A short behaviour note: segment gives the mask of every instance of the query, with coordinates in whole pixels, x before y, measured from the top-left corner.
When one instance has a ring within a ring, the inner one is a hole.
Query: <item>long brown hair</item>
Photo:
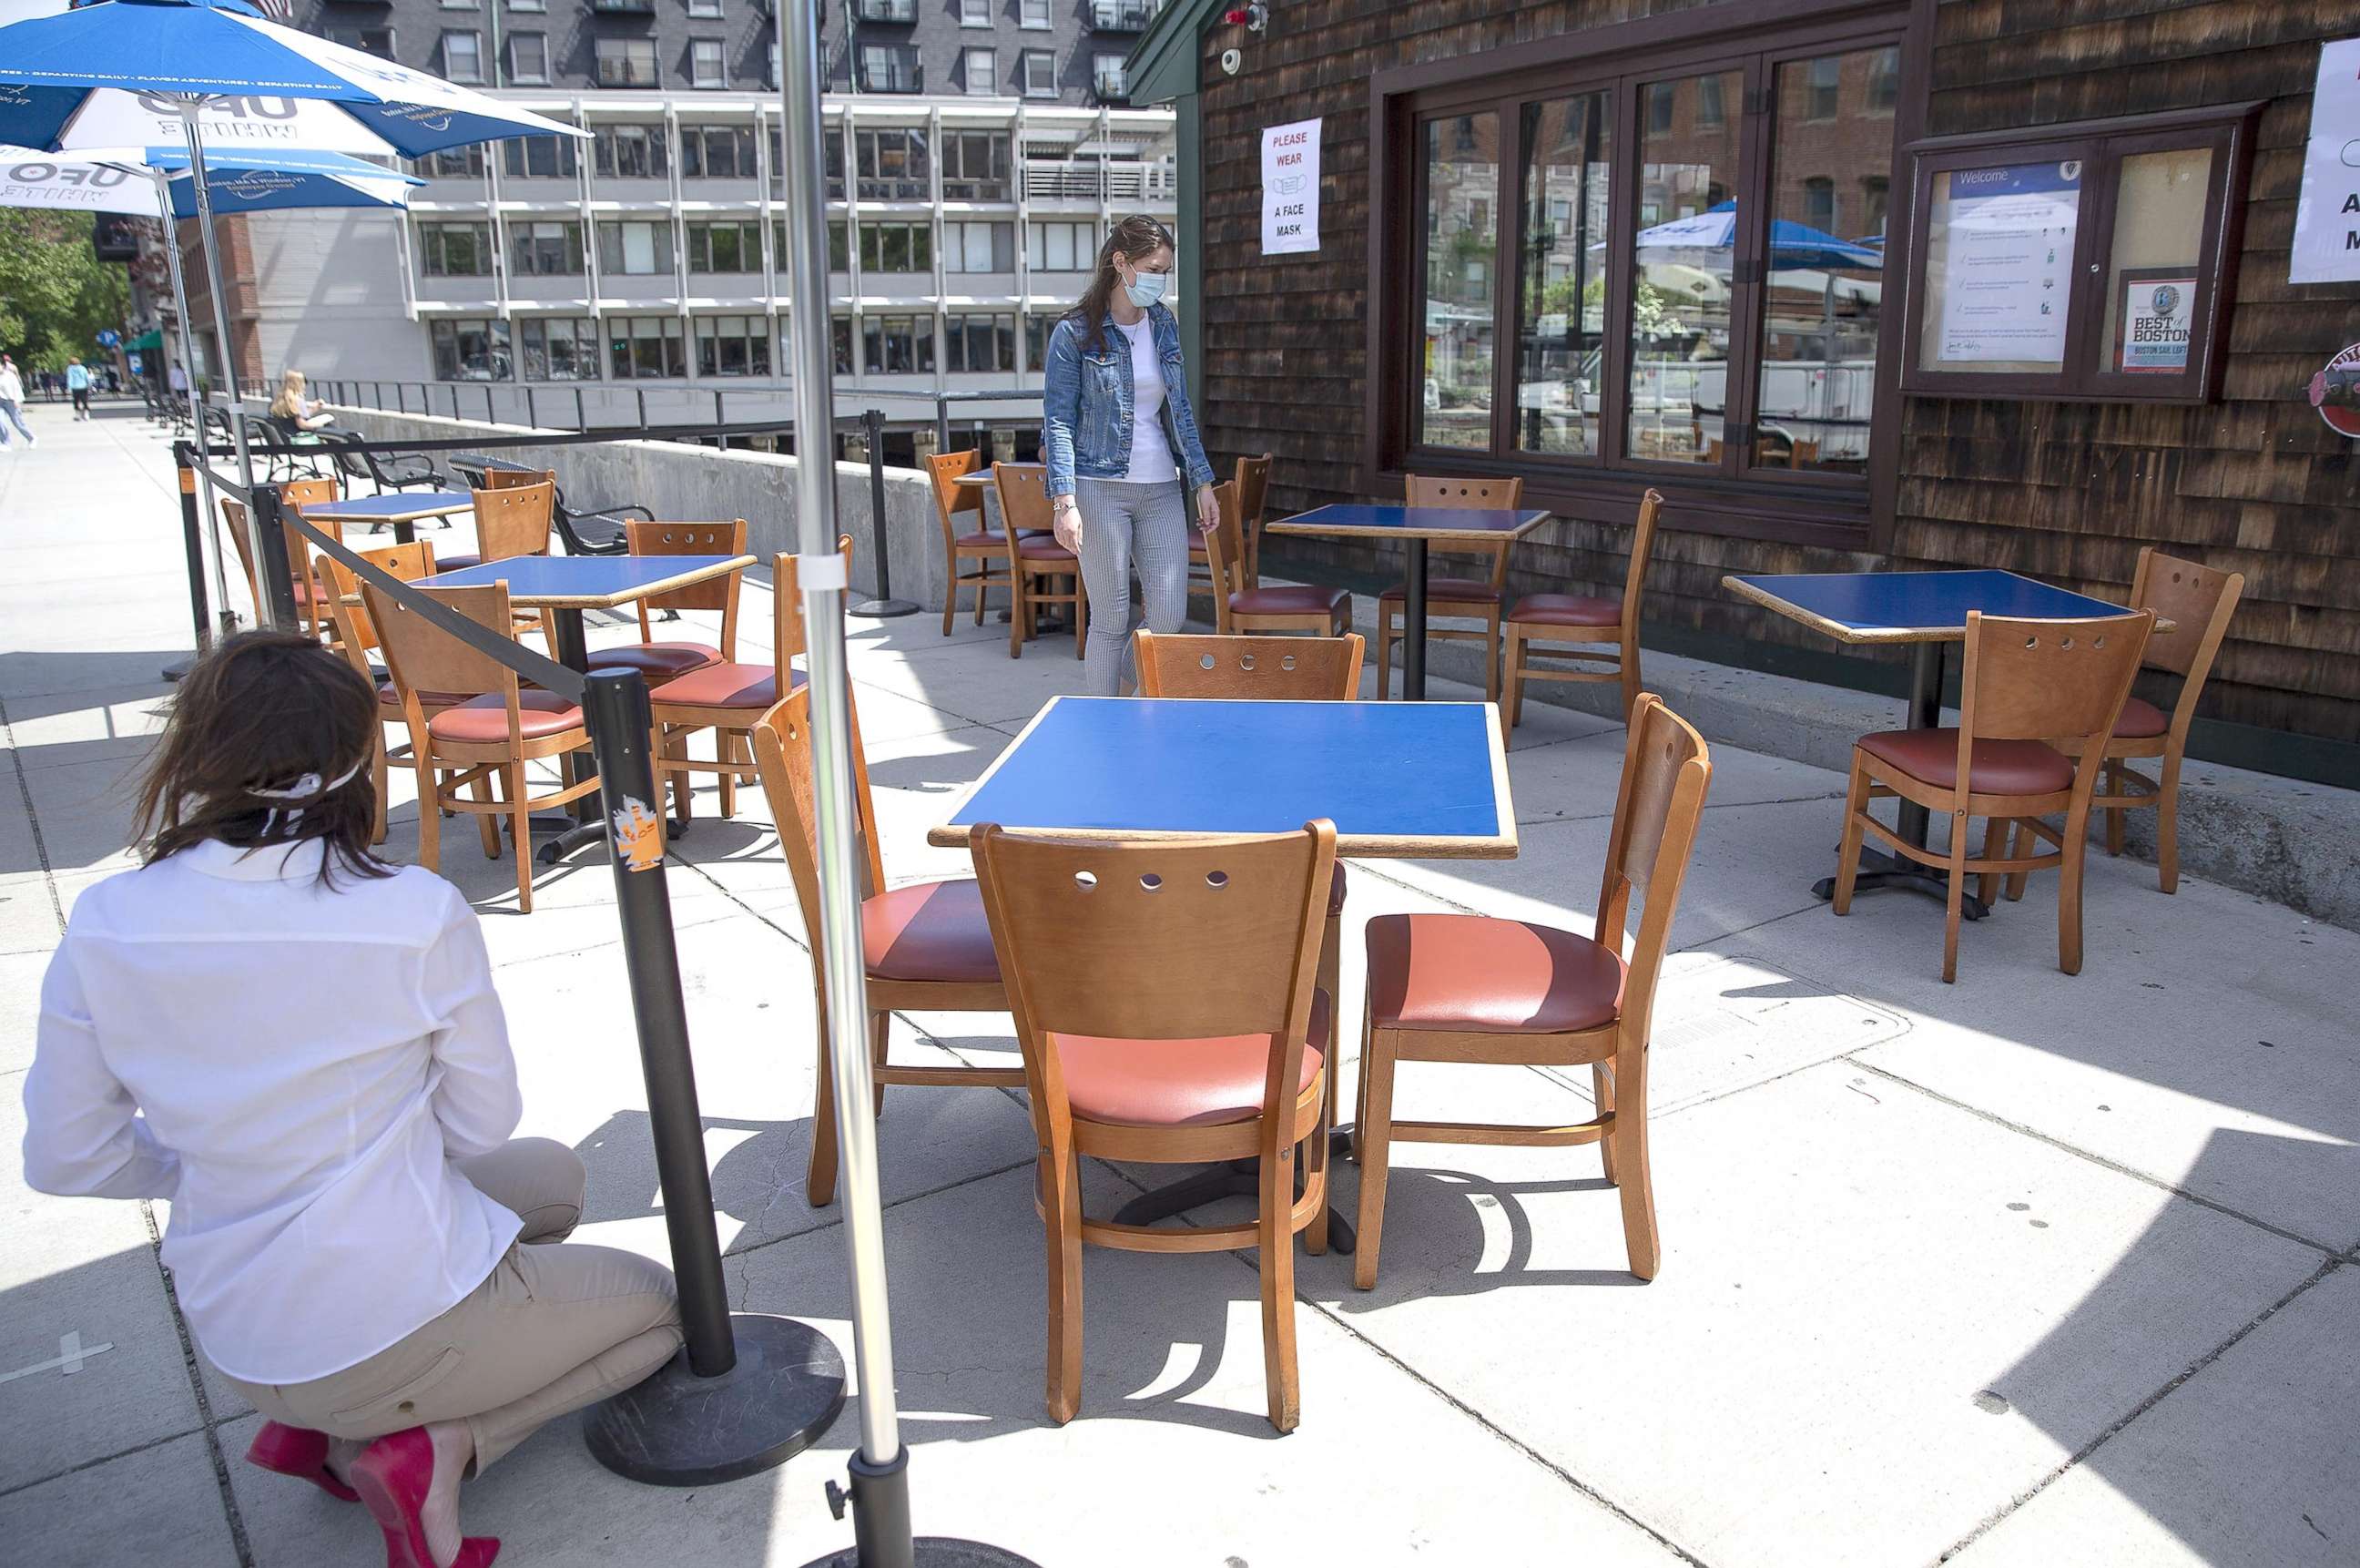
[[[1114,265],[1117,255],[1136,265],[1160,248],[1175,246],[1172,233],[1156,218],[1141,213],[1120,219],[1110,228],[1099,250],[1091,281],[1067,316],[1079,320],[1084,331],[1083,346],[1094,354],[1103,350],[1103,323],[1120,279]]]
[[[275,630],[251,630],[229,638],[196,663],[180,682],[163,739],[142,778],[137,811],[143,861],[150,863],[211,839],[242,849],[324,839],[323,882],[338,868],[363,878],[391,875],[391,868],[374,854],[375,788],[369,767],[379,726],[377,694],[351,665],[309,637]]]

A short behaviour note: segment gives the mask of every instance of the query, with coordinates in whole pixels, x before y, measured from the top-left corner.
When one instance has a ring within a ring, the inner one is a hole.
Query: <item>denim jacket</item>
[[[1053,498],[1074,493],[1076,477],[1120,479],[1129,471],[1132,442],[1133,390],[1127,341],[1109,314],[1103,323],[1101,346],[1094,353],[1084,347],[1084,328],[1073,316],[1059,320],[1049,341],[1044,369],[1044,417],[1042,445],[1048,466],[1048,494]],[[1165,393],[1163,413],[1168,442],[1185,466],[1190,488],[1215,483],[1187,397],[1176,319],[1160,303],[1147,308],[1154,349],[1162,362]]]

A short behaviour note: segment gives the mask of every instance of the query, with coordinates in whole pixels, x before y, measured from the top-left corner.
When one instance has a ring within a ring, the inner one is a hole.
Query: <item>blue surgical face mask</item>
[[[1170,283],[1170,275],[1166,273],[1148,273],[1143,271],[1136,274],[1133,281],[1126,287],[1126,294],[1132,304],[1142,309],[1152,307],[1163,298]]]

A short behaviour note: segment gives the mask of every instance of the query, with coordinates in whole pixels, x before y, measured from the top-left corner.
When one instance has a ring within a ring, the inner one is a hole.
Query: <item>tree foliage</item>
[[[94,219],[90,214],[0,209],[0,341],[26,368],[61,369],[71,358],[91,359],[101,355],[94,334],[105,328],[124,329],[128,313],[129,289],[124,267],[97,261],[91,244]]]

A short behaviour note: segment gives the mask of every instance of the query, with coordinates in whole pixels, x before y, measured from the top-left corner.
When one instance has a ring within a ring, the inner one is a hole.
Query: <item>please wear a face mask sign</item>
[[[1262,249],[1264,256],[1312,252],[1319,249],[1320,120],[1315,119],[1265,128],[1262,134]]]

